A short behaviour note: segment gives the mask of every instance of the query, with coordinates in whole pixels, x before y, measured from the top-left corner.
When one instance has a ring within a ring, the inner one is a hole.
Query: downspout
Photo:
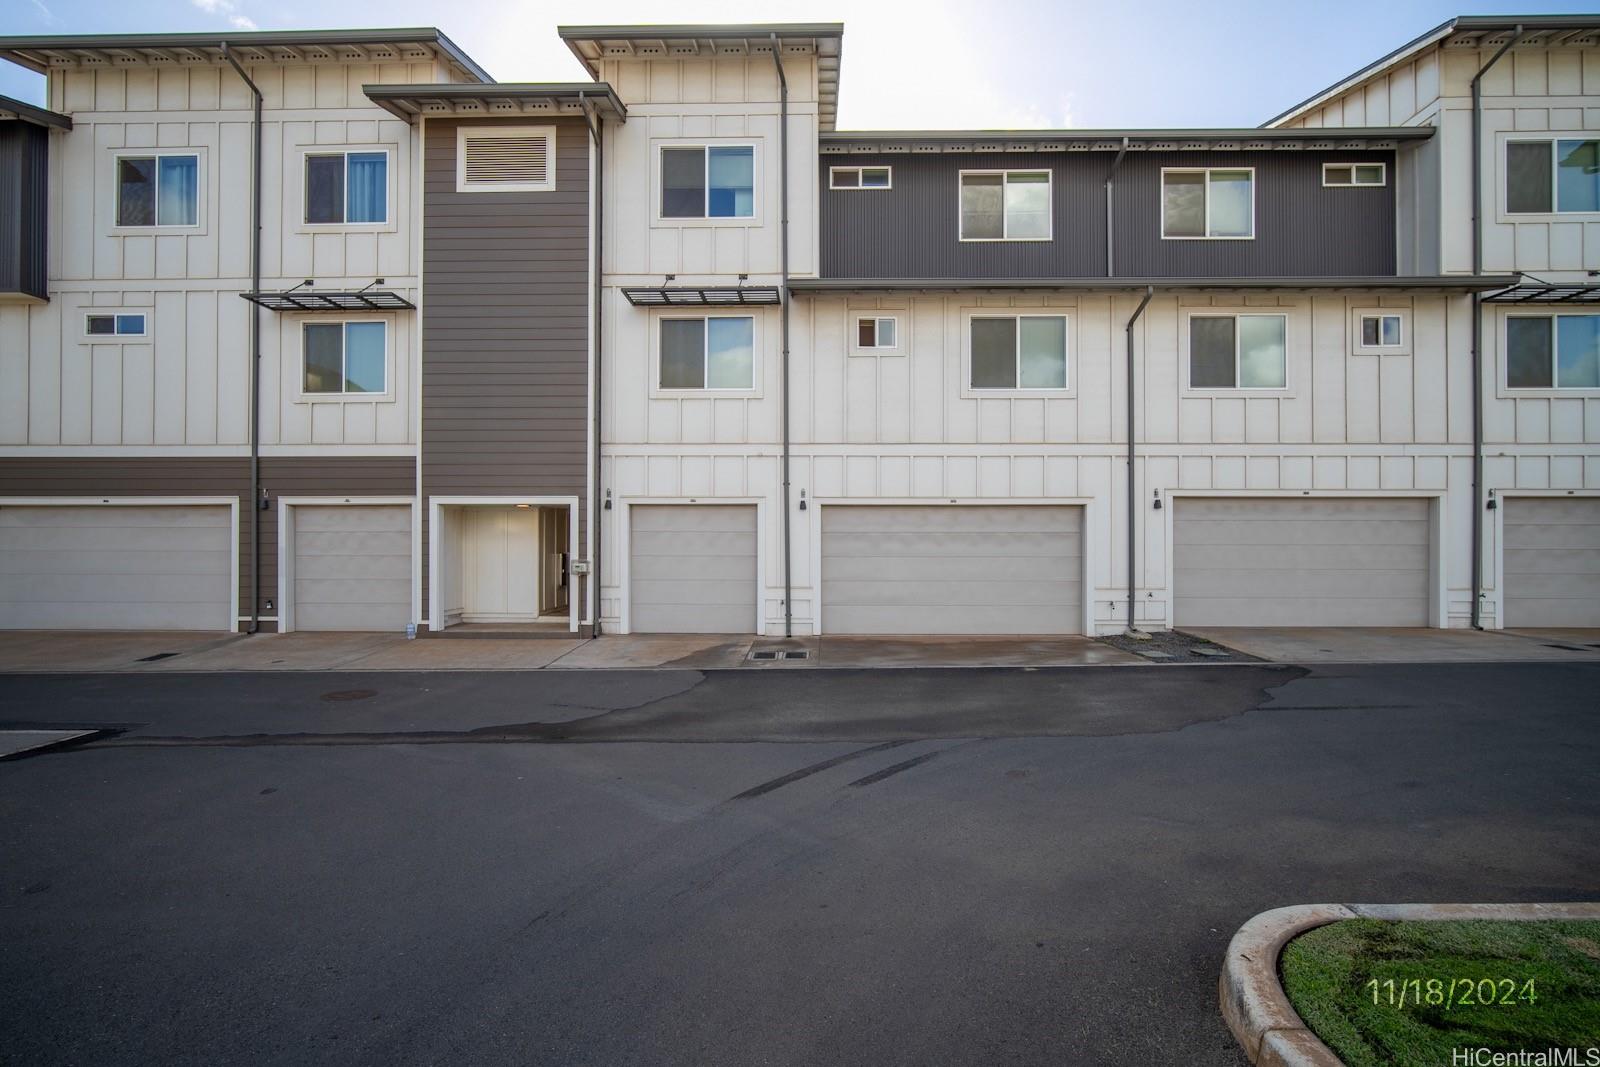
[[[1135,385],[1134,328],[1154,294],[1153,286],[1147,286],[1143,297],[1125,327],[1126,332],[1127,454],[1128,469],[1127,474],[1127,633],[1131,636],[1139,633],[1135,624],[1136,571],[1136,535],[1137,495],[1135,471],[1136,445],[1135,418]]]
[[[259,411],[260,373],[261,307],[252,301],[249,391],[249,409],[251,548],[250,570],[251,620],[247,633],[256,635],[260,628],[260,524],[261,502]],[[243,81],[253,96],[251,179],[251,292],[258,295],[261,287],[262,121],[263,100],[262,93],[233,55],[225,41],[220,44],[221,54]]]
[[[1114,178],[1129,148],[1130,138],[1124,135],[1121,145],[1111,165],[1104,183],[1105,197],[1106,241],[1106,274],[1108,278],[1115,277],[1113,199]]]
[[[602,410],[603,361],[602,338],[603,311],[602,306],[604,152],[603,127],[597,113],[581,90],[578,98],[587,118],[595,153],[594,224],[592,238],[594,242],[594,320],[592,325],[595,355],[592,386],[594,397],[593,428],[595,443],[593,478],[589,494],[591,559],[589,581],[593,590],[592,636],[601,635],[601,532],[603,521],[598,501],[602,479]]]
[[[781,212],[780,247],[781,275],[780,306],[781,310],[782,358],[782,449],[781,472],[783,513],[782,532],[784,564],[784,637],[792,637],[792,521],[790,499],[790,325],[789,246],[788,145],[788,86],[781,62],[779,40],[775,32],[770,37],[774,62],[780,84],[780,190]]]
[[[1472,465],[1473,515],[1471,527],[1471,570],[1472,592],[1470,626],[1482,630],[1481,605],[1483,594],[1483,575],[1482,558],[1484,538],[1483,459],[1483,423],[1482,294],[1474,290],[1472,297],[1471,360],[1472,364],[1472,428],[1473,442]],[[1472,214],[1472,275],[1482,275],[1483,244],[1482,235],[1482,78],[1525,33],[1519,24],[1514,33],[1479,70],[1471,80],[1472,118],[1472,157],[1471,180]]]

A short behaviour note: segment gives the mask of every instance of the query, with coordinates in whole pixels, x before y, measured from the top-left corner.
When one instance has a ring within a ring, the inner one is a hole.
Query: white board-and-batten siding
[[[73,116],[74,130],[53,136],[50,175],[51,303],[0,307],[0,447],[86,445],[134,450],[247,445],[250,305],[237,295],[250,287],[250,212],[251,98],[237,74],[225,66],[140,67],[52,72],[49,105]],[[414,129],[370,103],[360,88],[372,82],[442,82],[448,75],[434,63],[247,65],[264,95],[263,147],[262,288],[281,291],[314,278],[316,289],[358,289],[382,277],[387,288],[416,298],[420,253],[413,185]],[[414,441],[416,332],[410,311],[379,316],[389,323],[389,392],[379,400],[308,400],[300,395],[302,323],[309,317],[262,311],[262,440],[264,446],[401,447]],[[304,154],[317,148],[384,149],[389,153],[389,220],[376,226],[316,227],[303,225]],[[121,151],[193,149],[201,162],[198,225],[141,232],[116,227],[115,157]],[[144,311],[149,336],[134,343],[89,342],[82,317],[90,308]]]

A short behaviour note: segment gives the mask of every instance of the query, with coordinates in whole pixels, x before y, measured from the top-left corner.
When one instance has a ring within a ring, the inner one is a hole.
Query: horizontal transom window
[[[1064,389],[1068,388],[1067,317],[1062,315],[982,315],[970,319],[970,384],[972,389]]]
[[[343,151],[331,153],[311,153],[306,155],[305,220],[308,224],[345,224],[382,223],[387,222],[387,153],[382,151]]]
[[[732,146],[663,146],[661,160],[662,188],[661,216],[670,219],[719,218],[749,218],[754,216],[754,148],[749,145]]]
[[[1576,314],[1572,315],[1511,315],[1506,318],[1506,384],[1511,388],[1600,389],[1600,314]]]
[[[1254,170],[1212,168],[1208,169],[1167,169],[1162,172],[1162,237],[1170,239],[1241,239],[1254,237]]]
[[[304,360],[303,393],[316,395],[363,394],[379,394],[387,392],[387,324],[381,321],[307,322],[303,328]]]
[[[117,158],[117,225],[121,227],[197,226],[199,216],[199,158],[193,154],[162,154],[146,156],[122,156]]]
[[[749,316],[709,316],[688,318],[664,318],[660,320],[659,381],[661,389],[705,390],[748,390],[754,388],[754,318]]]
[[[1330,187],[1350,187],[1373,186],[1378,187],[1386,185],[1386,164],[1381,163],[1364,163],[1342,164],[1328,163],[1323,165],[1323,185]]]
[[[1051,177],[1048,171],[981,171],[961,173],[960,178],[960,240],[1048,240],[1052,230],[1051,203]]]
[[[1506,143],[1506,212],[1511,213],[1545,213],[1600,212],[1600,139],[1517,139]]]
[[[870,167],[831,167],[829,172],[831,189],[890,189],[892,182],[891,168],[887,166],[872,166]]]
[[[1361,332],[1360,345],[1365,348],[1397,348],[1403,345],[1402,328],[1402,317],[1398,314],[1377,314],[1361,316]]]
[[[116,313],[114,314],[90,314],[85,317],[85,333],[94,337],[144,337],[147,332],[145,313]]]
[[[1190,317],[1189,386],[1194,389],[1283,389],[1286,385],[1286,316],[1281,314],[1240,314],[1208,315],[1197,314]]]
[[[897,344],[897,320],[893,317],[875,316],[877,317],[858,317],[857,322],[857,347],[863,349],[894,349]]]

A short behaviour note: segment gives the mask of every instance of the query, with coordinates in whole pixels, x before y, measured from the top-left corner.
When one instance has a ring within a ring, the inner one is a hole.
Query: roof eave
[[[483,99],[534,100],[539,99],[558,100],[568,97],[593,100],[604,110],[609,110],[621,123],[626,121],[628,111],[610,85],[602,82],[584,83],[494,83],[489,85],[455,84],[363,85],[363,93],[376,104],[397,117],[411,123],[425,112],[418,108],[407,108],[406,102],[420,100]],[[521,113],[481,114],[461,113],[460,117],[477,118],[523,118],[538,117],[537,113]],[[457,117],[454,113],[440,117]]]
[[[1517,282],[1516,275],[1443,275],[1439,276],[1355,276],[1327,277],[1107,278],[1075,278],[959,279],[920,278],[873,279],[851,278],[792,278],[788,284],[795,291],[827,292],[913,290],[954,290],[1143,289],[1150,286],[1158,290],[1303,289],[1430,289],[1469,292],[1502,289]]]
[[[73,120],[69,117],[10,97],[0,96],[0,120],[9,121],[20,121],[43,127],[69,130],[73,129]]]

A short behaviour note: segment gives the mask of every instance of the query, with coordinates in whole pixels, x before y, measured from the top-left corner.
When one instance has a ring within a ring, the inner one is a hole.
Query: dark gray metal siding
[[[546,192],[456,192],[456,144],[458,127],[493,125],[482,120],[428,120],[426,130],[424,177],[424,267],[422,393],[423,490],[425,495],[556,495],[580,497],[580,528],[587,484],[589,277],[589,134],[581,119],[519,119],[509,125],[556,125],[556,188]]]
[[[249,459],[241,457],[160,458],[156,457],[99,458],[0,458],[0,496],[41,497],[144,497],[219,496],[240,498],[240,615],[250,615],[250,513],[247,505],[251,489]],[[265,601],[277,599],[277,498],[281,496],[407,496],[415,494],[416,467],[413,457],[311,456],[302,457],[266,457],[261,460],[261,481],[268,494],[269,508],[260,513],[261,556],[260,585],[264,615],[276,614],[265,609]]]
[[[917,278],[998,280],[1031,277],[1102,277],[1106,276],[1104,181],[1112,161],[1111,154],[889,154],[830,155],[821,157],[821,276],[840,278]],[[1118,277],[1335,276],[1392,275],[1395,269],[1394,152],[1354,153],[1299,151],[1128,153],[1118,173],[1115,186],[1116,272]],[[1172,241],[1160,237],[1160,171],[1163,166],[1256,168],[1256,237],[1245,241]],[[958,171],[971,169],[1049,169],[1053,185],[1053,238],[1050,242],[964,243],[958,240]],[[1322,162],[1358,160],[1388,162],[1391,184],[1377,189],[1322,188]],[[892,190],[829,190],[829,166],[893,166]]]
[[[48,221],[47,201],[49,133],[45,128],[21,121],[0,121],[0,293],[20,293],[42,298],[48,297],[47,225]]]

